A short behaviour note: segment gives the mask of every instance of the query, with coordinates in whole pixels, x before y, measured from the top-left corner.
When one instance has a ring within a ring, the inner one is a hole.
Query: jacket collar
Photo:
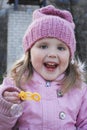
[[[56,80],[52,81],[47,81],[35,71],[34,70],[33,76],[31,80],[32,82],[41,84],[46,85],[47,82],[50,82],[52,86],[53,85],[58,84],[59,85],[60,84],[62,79],[64,78],[64,74],[62,74],[59,76],[58,77]]]

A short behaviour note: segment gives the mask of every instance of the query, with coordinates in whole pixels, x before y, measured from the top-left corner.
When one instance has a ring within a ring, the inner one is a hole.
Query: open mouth
[[[47,62],[43,64],[45,65],[44,66],[48,69],[51,69],[52,70],[57,68],[58,66],[58,64],[54,62]]]

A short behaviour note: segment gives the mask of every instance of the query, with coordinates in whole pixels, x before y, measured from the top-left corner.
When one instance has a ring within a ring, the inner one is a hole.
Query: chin
[[[51,81],[56,80],[57,76],[56,78],[43,78],[46,80]]]

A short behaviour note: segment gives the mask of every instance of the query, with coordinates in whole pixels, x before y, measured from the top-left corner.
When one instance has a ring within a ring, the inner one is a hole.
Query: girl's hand
[[[6,90],[3,94],[4,99],[9,102],[13,103],[18,104],[21,102],[20,98],[18,96],[19,93],[16,91],[8,91]]]

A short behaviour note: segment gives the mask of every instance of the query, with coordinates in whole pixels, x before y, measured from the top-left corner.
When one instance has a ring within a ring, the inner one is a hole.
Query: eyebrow
[[[62,43],[58,43],[58,45],[65,46],[66,46],[66,45]]]

